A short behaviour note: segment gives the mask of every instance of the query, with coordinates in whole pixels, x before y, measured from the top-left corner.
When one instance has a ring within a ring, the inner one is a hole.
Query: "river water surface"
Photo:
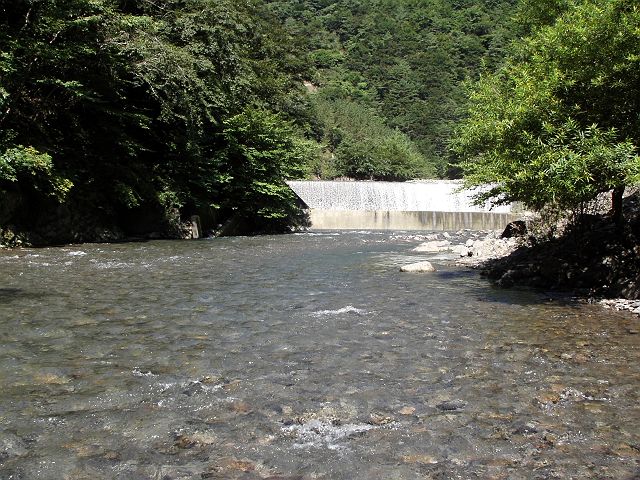
[[[640,338],[637,317],[585,304],[572,304],[538,292],[495,289],[476,273],[433,259],[439,271],[433,274],[402,274],[397,267],[425,257],[410,252],[420,239],[410,234],[346,233],[81,246],[0,252],[0,478],[5,479],[386,479],[640,478]]]

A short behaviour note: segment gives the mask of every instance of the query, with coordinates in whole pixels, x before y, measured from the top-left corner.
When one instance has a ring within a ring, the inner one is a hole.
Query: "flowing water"
[[[362,181],[288,181],[287,183],[309,208],[313,209],[347,211],[426,211],[449,212],[482,212],[507,213],[512,211],[511,205],[492,206],[488,203],[482,206],[476,205],[473,199],[476,190],[460,190],[462,182],[453,180],[425,180],[406,182]]]
[[[420,242],[415,235],[360,232],[68,247],[0,252],[0,479],[307,479],[640,478],[640,338],[637,317],[589,305],[568,303],[537,292],[496,290],[475,272],[447,265],[441,258],[432,261],[440,270],[434,274],[402,274],[397,267],[419,258],[410,249]]]

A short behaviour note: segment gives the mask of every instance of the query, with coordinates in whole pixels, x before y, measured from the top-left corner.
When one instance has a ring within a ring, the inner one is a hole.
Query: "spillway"
[[[474,191],[462,190],[460,181],[434,181],[397,182],[357,181],[289,181],[288,184],[309,209],[309,213],[312,229],[322,229],[341,230],[347,229],[378,230],[457,230],[461,229],[484,230],[499,230],[518,217],[513,211],[512,205],[504,205],[491,208],[489,204],[476,206],[473,202]]]

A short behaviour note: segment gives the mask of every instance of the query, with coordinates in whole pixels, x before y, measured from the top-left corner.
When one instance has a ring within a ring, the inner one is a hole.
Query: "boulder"
[[[501,238],[511,238],[522,237],[527,234],[527,227],[525,221],[519,220],[515,220],[517,221],[510,222],[505,228],[501,235]]]
[[[402,272],[435,272],[436,270],[431,263],[427,261],[422,261],[424,262],[420,262],[406,265],[401,267],[400,270]]]
[[[459,255],[461,257],[465,257],[469,255],[470,250],[468,246],[464,245],[453,245],[455,246],[451,247],[451,251],[455,254]]]

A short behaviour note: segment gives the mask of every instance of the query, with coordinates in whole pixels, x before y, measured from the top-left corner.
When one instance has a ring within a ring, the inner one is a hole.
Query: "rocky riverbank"
[[[606,214],[589,216],[581,225],[568,228],[559,236],[542,240],[527,233],[524,222],[509,227],[502,235],[495,232],[457,244],[444,238],[434,238],[418,246],[414,251],[427,252],[448,251],[460,256],[454,263],[477,269],[501,287],[525,286],[567,293],[594,301],[600,301],[603,305],[620,310],[627,310],[640,314],[640,195],[637,193],[626,198],[624,207],[626,221],[623,227],[617,227]]]
[[[592,232],[581,247],[576,247],[576,241],[571,238],[563,238],[539,244],[532,245],[525,239],[502,238],[495,233],[491,233],[481,240],[474,243],[469,250],[468,255],[458,260],[457,264],[480,269],[481,274],[493,280],[498,285],[502,287],[526,286],[570,293],[592,302],[597,302],[608,308],[630,311],[640,315],[640,301],[638,293],[640,266],[638,260],[638,245],[630,243],[625,244],[619,240],[613,241],[602,238],[602,232]]]
[[[413,251],[425,253],[449,252],[455,264],[478,269],[500,287],[526,286],[572,295],[592,301],[600,301],[605,307],[631,311],[640,315],[640,194],[636,193],[625,199],[624,210],[626,222],[623,226],[615,226],[607,214],[589,215],[581,225],[565,228],[562,234],[549,238],[542,239],[529,233],[525,222],[514,222],[503,232],[467,233],[467,239],[462,231],[455,235],[437,234],[429,236]]]
[[[636,194],[625,200],[625,224],[619,227],[613,224],[608,215],[595,215],[588,218],[582,224],[567,229],[561,236],[543,241],[537,241],[534,237],[525,238],[523,244],[508,255],[501,258],[486,261],[481,267],[484,274],[502,286],[525,285],[561,291],[570,291],[583,296],[632,300],[640,300],[640,196]]]

